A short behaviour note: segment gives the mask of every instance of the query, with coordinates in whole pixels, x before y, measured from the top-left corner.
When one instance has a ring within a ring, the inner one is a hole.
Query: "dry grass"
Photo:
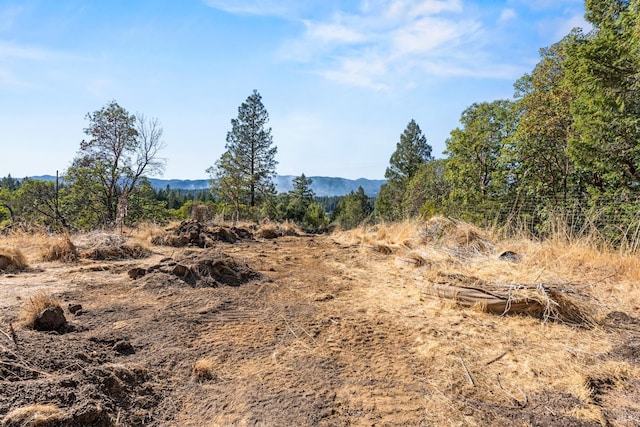
[[[196,381],[206,381],[215,379],[216,375],[214,371],[215,364],[213,360],[209,358],[202,358],[195,362],[192,368],[192,378]]]
[[[364,249],[395,256],[395,267],[400,270],[415,269],[423,275],[418,284],[423,289],[437,283],[439,288],[427,289],[427,294],[460,300],[463,305],[477,305],[481,309],[494,312],[487,304],[502,299],[501,304],[514,310],[518,307],[532,315],[549,320],[553,319],[586,325],[598,323],[608,311],[619,309],[636,310],[640,309],[640,289],[632,285],[640,280],[640,265],[635,254],[606,250],[587,239],[569,241],[564,238],[540,242],[524,239],[497,239],[495,234],[466,223],[438,217],[425,222],[411,221],[394,224],[381,224],[336,234],[336,239],[359,245]],[[505,251],[517,253],[518,260],[503,260],[498,256]],[[470,295],[464,302],[460,290]],[[448,277],[457,277],[463,280],[444,280]],[[472,304],[471,292],[477,303]],[[624,307],[620,306],[619,300],[624,300]],[[617,294],[619,301],[610,297]],[[485,293],[484,298],[477,290]]]
[[[52,405],[45,405],[36,404],[14,409],[7,414],[2,421],[2,427],[32,427],[57,425],[64,420],[64,412],[56,406]]]
[[[28,266],[26,257],[22,251],[18,249],[14,248],[8,248],[0,247],[0,272],[11,272],[20,271],[26,269]]]
[[[148,257],[151,252],[145,243],[141,243],[136,241],[130,241],[131,239],[123,234],[99,232],[93,232],[81,236],[76,239],[76,243],[80,253],[81,257],[96,260],[111,260],[138,259]]]
[[[284,236],[297,236],[305,234],[297,225],[289,221],[287,221],[283,223],[267,223],[261,224],[255,232],[254,236],[258,238],[268,239],[272,239]]]
[[[74,262],[79,259],[79,254],[78,250],[67,234],[53,239],[43,248],[41,257],[43,261],[51,261]]]
[[[21,315],[22,323],[29,328],[33,328],[35,320],[44,310],[50,307],[61,307],[60,301],[56,298],[43,292],[40,292],[28,298],[30,299],[24,303],[21,309]]]

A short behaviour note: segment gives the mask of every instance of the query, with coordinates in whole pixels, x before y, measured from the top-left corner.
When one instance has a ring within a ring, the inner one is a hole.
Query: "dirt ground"
[[[28,271],[0,275],[0,329],[7,333],[12,322],[17,336],[17,345],[0,335],[0,419],[4,425],[21,425],[20,410],[31,414],[32,425],[212,426],[243,425],[272,426],[401,426],[598,426],[640,426],[640,310],[633,302],[616,309],[607,300],[609,327],[584,328],[522,316],[497,316],[426,296],[422,290],[426,267],[398,267],[397,253],[374,250],[342,235],[304,235],[262,239],[243,238],[233,243],[217,242],[211,248],[150,246],[150,257],[115,261],[82,259],[75,263],[31,262]],[[41,289],[54,294],[60,299],[70,326],[64,333],[34,331],[19,326],[20,307]],[[75,315],[67,311],[69,303],[83,306]],[[198,266],[183,271],[177,265]]]

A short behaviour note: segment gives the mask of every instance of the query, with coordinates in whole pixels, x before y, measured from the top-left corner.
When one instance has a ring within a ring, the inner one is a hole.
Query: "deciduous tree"
[[[137,116],[131,115],[115,101],[111,101],[104,108],[86,115],[89,125],[84,131],[90,139],[81,142],[79,151],[67,173],[67,181],[73,186],[78,200],[91,200],[98,205],[90,206],[84,203],[85,207],[95,213],[95,218],[105,224],[113,224],[118,214],[118,204],[126,203],[138,183],[146,174],[162,174],[166,162],[158,156],[165,143],[161,142],[162,130],[157,119],[147,120],[141,113]],[[82,216],[82,212],[77,213]]]

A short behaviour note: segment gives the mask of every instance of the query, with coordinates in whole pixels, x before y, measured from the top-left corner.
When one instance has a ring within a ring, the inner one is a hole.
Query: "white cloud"
[[[505,76],[505,71],[513,69],[499,64],[495,65],[488,59],[484,62],[463,53],[484,50],[486,28],[471,12],[466,12],[461,0],[365,0],[360,3],[360,7],[351,11],[339,11],[324,19],[320,18],[304,20],[305,30],[298,38],[284,43],[280,53],[282,59],[306,64],[327,79],[344,84],[378,90],[385,90],[394,87],[409,87],[415,85],[416,74],[435,74],[439,76],[458,76],[463,75],[502,78],[511,78],[515,75]]]
[[[353,86],[371,89],[378,91],[388,89],[388,85],[383,83],[385,75],[388,73],[389,65],[385,59],[379,58],[357,58],[343,57],[338,59],[337,67],[320,72],[322,76],[329,80],[348,85]]]
[[[344,43],[348,44],[360,42],[364,40],[365,36],[359,32],[342,24],[336,23],[317,23],[306,20],[304,22],[307,28],[307,36],[309,39],[318,41],[324,43]]]
[[[11,43],[0,41],[0,60],[13,59],[33,60],[40,61],[50,59],[58,55],[55,52],[35,47],[26,47]]]
[[[231,14],[246,15],[272,16],[290,19],[295,19],[299,16],[299,12],[304,6],[303,2],[299,2],[292,0],[203,0],[208,6]]]
[[[498,21],[499,24],[505,24],[514,20],[517,19],[518,15],[515,9],[511,8],[506,8],[501,11]]]

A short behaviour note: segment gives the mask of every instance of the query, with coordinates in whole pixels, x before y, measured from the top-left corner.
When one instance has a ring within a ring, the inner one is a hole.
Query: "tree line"
[[[568,231],[595,230],[604,238],[617,244],[633,241],[637,250],[640,239],[640,31],[640,0],[587,0],[585,19],[594,27],[587,33],[575,28],[560,41],[540,51],[540,59],[532,71],[514,82],[514,99],[474,103],[462,113],[459,127],[453,130],[446,142],[445,158],[434,160],[418,126],[412,120],[401,137],[385,175],[388,179],[376,203],[376,213],[379,218],[394,220],[420,215],[444,214],[483,224],[515,224],[539,235],[547,234],[561,220]]]
[[[640,234],[640,4],[640,0],[587,0],[585,18],[593,27],[588,33],[576,28],[558,42],[540,51],[540,59],[531,72],[515,81],[513,99],[474,103],[462,112],[459,125],[447,138],[444,158],[436,159],[420,126],[412,119],[400,136],[385,173],[386,180],[375,202],[360,189],[342,198],[316,198],[310,188],[311,180],[303,174],[294,180],[294,190],[277,195],[273,181],[277,164],[277,149],[268,126],[269,115],[256,89],[239,107],[237,117],[232,119],[223,154],[209,169],[211,191],[189,196],[170,190],[153,190],[144,176],[161,173],[165,162],[160,158],[162,129],[156,119],[148,120],[141,114],[131,115],[114,101],[88,116],[87,141],[82,141],[77,155],[58,185],[26,180],[17,189],[8,177],[0,183],[0,221],[18,217],[59,227],[88,228],[188,216],[195,205],[206,206],[209,216],[227,219],[293,221],[315,230],[334,223],[347,228],[369,221],[391,221],[442,214],[482,224],[516,223],[542,236],[560,219],[574,229],[592,226],[608,236],[619,239]]]

